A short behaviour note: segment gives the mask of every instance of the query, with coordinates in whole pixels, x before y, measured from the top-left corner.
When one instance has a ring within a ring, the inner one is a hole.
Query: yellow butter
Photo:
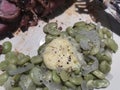
[[[74,70],[75,69],[80,68],[80,63],[76,54],[76,46],[75,48],[72,44],[67,38],[66,38],[61,37],[57,38],[50,42],[46,47],[43,53],[43,59],[46,66],[50,69],[55,70],[59,68],[66,70],[70,70],[70,69]],[[81,58],[82,60],[82,55]]]

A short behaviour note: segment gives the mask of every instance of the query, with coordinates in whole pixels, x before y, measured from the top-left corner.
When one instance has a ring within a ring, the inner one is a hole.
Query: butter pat
[[[80,68],[80,60],[77,59],[79,59],[76,53],[77,53],[76,47],[73,46],[73,45],[68,38],[59,37],[57,38],[52,41],[46,46],[42,56],[43,56],[43,59],[45,64],[49,69],[56,70],[60,68],[60,69],[69,70],[77,70],[75,69]],[[79,56],[80,58],[80,53]],[[81,58],[82,60],[82,55]]]

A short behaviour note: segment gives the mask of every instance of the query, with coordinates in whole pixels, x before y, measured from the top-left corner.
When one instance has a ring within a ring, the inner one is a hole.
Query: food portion
[[[65,0],[59,0],[61,1],[55,0],[1,0],[0,3],[0,35],[3,35],[7,33],[7,32],[11,32],[17,30],[19,28],[23,31],[27,30],[29,26],[33,26],[37,25],[39,19],[41,19],[45,20],[46,17],[47,19],[49,15],[54,11],[59,8],[63,8],[61,7],[66,6],[73,4],[74,0],[69,0],[71,1]]]
[[[106,79],[106,75],[110,72],[111,68],[112,60],[112,53],[114,53],[117,51],[118,47],[117,43],[113,40],[112,34],[107,28],[92,24],[93,23],[78,22],[74,24],[74,25],[67,28],[63,31],[59,30],[57,23],[53,22],[44,26],[43,30],[46,35],[45,38],[45,43],[39,47],[38,51],[38,55],[31,57],[20,52],[12,51],[12,44],[8,41],[4,42],[0,47],[0,53],[5,56],[5,60],[3,60],[0,64],[0,69],[4,72],[0,74],[0,86],[4,85],[5,89],[6,90],[92,90],[96,89],[107,88],[110,84],[109,80]]]

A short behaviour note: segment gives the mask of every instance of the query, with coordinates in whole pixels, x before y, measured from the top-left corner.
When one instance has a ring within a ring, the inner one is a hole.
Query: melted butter
[[[80,68],[80,63],[76,54],[77,52],[76,47],[74,47],[70,41],[66,38],[58,37],[60,38],[57,38],[50,42],[46,47],[44,52],[43,53],[43,57],[45,65],[50,69],[55,70],[59,68],[66,70],[70,70],[70,69],[74,70],[75,69]],[[81,58],[82,60],[82,57]]]

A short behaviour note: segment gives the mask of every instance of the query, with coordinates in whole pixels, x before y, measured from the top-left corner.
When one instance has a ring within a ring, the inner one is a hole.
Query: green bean
[[[83,80],[81,76],[73,76],[75,77],[70,77],[69,81],[75,85],[80,85],[82,81]]]
[[[109,73],[111,69],[111,67],[106,61],[102,61],[99,68],[100,68],[100,71],[105,74]]]
[[[70,75],[68,75],[70,74],[65,71],[63,69],[60,73],[60,78],[63,79],[61,80],[65,82],[65,81],[69,80]]]
[[[43,61],[42,56],[38,55],[36,56],[34,56],[30,59],[33,64],[38,64],[42,62]]]
[[[105,76],[101,71],[97,70],[96,70],[92,72],[94,75],[100,79],[104,79],[105,77]]]
[[[60,77],[57,75],[56,71],[53,71],[52,73],[52,77],[53,81],[57,83],[61,83]]]
[[[68,81],[66,82],[65,83],[65,84],[67,87],[75,89],[76,87],[74,84]]]
[[[5,59],[8,63],[12,64],[16,64],[18,62],[17,53],[15,52],[9,52],[5,55]]]
[[[8,65],[7,61],[3,61],[1,62],[0,63],[0,70],[5,70],[6,69]]]
[[[18,65],[22,65],[29,61],[30,60],[30,56],[27,55],[25,56],[22,58],[20,58],[22,59],[17,62]]]
[[[5,72],[1,74],[0,75],[0,86],[1,86],[6,82],[8,78],[8,74]]]
[[[23,90],[19,87],[15,87],[13,88],[11,89],[13,90]]]
[[[84,78],[86,81],[93,80],[95,77],[91,74],[86,74],[88,75],[84,76]]]
[[[114,52],[116,52],[118,50],[118,46],[116,42],[112,39],[107,39],[107,43],[106,46],[112,50]]]
[[[5,54],[11,51],[12,47],[12,46],[11,42],[7,41],[3,43],[2,48],[3,46],[2,53]]]

